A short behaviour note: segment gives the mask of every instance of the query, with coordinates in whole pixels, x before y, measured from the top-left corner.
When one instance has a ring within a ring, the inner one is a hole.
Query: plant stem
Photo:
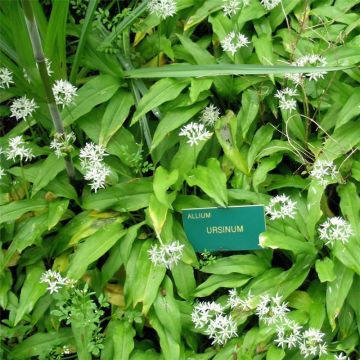
[[[55,102],[55,100],[46,66],[44,53],[43,52],[40,36],[32,8],[31,1],[29,0],[21,0],[22,5],[28,30],[29,36],[30,37],[35,59],[38,66],[39,71],[44,88],[50,113],[54,126],[56,132],[62,134],[65,132],[60,114]],[[75,172],[71,157],[69,155],[65,160],[66,169],[70,182],[74,183],[75,177]]]
[[[25,190],[26,198],[29,199],[29,193],[27,187],[27,181],[25,177],[23,166],[22,160],[20,160],[20,162],[21,176],[22,176],[25,188]]]

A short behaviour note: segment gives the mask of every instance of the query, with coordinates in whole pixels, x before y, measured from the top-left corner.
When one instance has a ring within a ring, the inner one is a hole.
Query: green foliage
[[[319,1],[286,0],[269,10],[265,5],[276,1],[240,1],[235,13],[225,15],[223,0],[176,0],[176,12],[167,17],[150,10],[152,1],[63,0],[59,1],[22,0],[0,2],[0,133],[0,312],[0,359],[58,359],[201,360],[354,359],[359,357],[360,321],[359,289],[360,283],[360,161],[358,149],[360,144],[359,1]],[[181,209],[251,205],[266,205],[266,231],[259,236],[259,250],[196,254],[181,225]],[[49,81],[40,76],[33,31],[29,33],[23,11],[30,3],[47,61]],[[67,78],[76,89],[68,104],[50,103],[45,88]],[[66,128],[59,141],[69,133],[75,143],[55,152],[53,116]],[[226,36],[233,31],[247,36],[247,45],[226,52]],[[23,96],[37,103],[32,112],[15,117],[15,100]],[[294,346],[280,339],[289,321],[291,329],[301,328]],[[305,337],[307,330],[318,331],[328,354]],[[197,319],[197,307],[213,307]],[[71,161],[76,172],[68,178]]]

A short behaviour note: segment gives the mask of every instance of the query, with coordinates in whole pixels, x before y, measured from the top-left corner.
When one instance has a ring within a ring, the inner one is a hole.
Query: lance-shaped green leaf
[[[85,273],[88,266],[103,255],[121,238],[126,234],[126,230],[124,230],[122,224],[116,221],[106,225],[95,234],[91,236],[79,245],[74,255],[71,260],[67,276],[73,279],[78,279]]]
[[[30,211],[36,211],[43,210],[47,207],[48,203],[45,199],[28,199],[26,200],[15,201],[5,205],[0,206],[0,223],[3,223],[16,220],[22,215]]]
[[[188,299],[192,294],[196,286],[194,274],[194,268],[190,265],[186,264],[182,262],[180,262],[172,269],[172,273],[177,292],[183,299]]]
[[[161,166],[156,169],[153,182],[153,187],[155,196],[159,202],[163,205],[167,206],[168,208],[172,209],[172,205],[171,205],[174,200],[176,196],[176,192],[169,194],[167,192],[171,185],[175,184],[178,178],[179,174],[176,169],[169,173]]]
[[[343,306],[344,302],[347,297],[353,281],[354,272],[350,269],[346,267],[338,261],[334,261],[334,270],[337,278],[333,281],[328,283],[327,287],[326,298],[326,302],[327,312],[330,324],[333,330],[335,330],[336,326],[335,320],[338,316]]]
[[[149,215],[157,237],[160,237],[161,232],[165,222],[168,210],[168,207],[162,203],[153,195],[150,196],[149,209]]]
[[[28,267],[25,281],[22,287],[20,295],[20,299],[15,318],[14,325],[18,324],[22,319],[25,314],[29,314],[38,300],[46,291],[46,284],[40,283],[40,278],[42,274],[45,270],[43,263],[39,263]]]
[[[279,74],[283,75],[289,73],[314,73],[328,71],[334,71],[343,70],[348,68],[351,66],[343,67],[336,67],[332,66],[326,67],[300,67],[280,65],[274,66],[269,66],[253,64],[220,64],[198,65],[175,64],[154,68],[142,68],[133,70],[125,71],[124,76],[131,78],[166,78],[170,77],[177,78],[202,77],[208,76],[211,77],[223,75],[260,75]]]
[[[47,185],[51,181],[57,176],[57,174],[64,170],[65,168],[64,160],[62,158],[58,158],[54,153],[51,153],[38,169],[37,174],[34,181],[31,196],[33,197],[36,193]]]
[[[134,103],[134,99],[131,93],[127,91],[121,89],[113,96],[107,106],[104,114],[101,121],[101,128],[99,138],[99,143],[106,146],[111,137],[118,131],[123,124],[127,117],[130,111],[130,109]]]
[[[136,111],[133,117],[131,124],[132,125],[137,122],[140,118],[142,116],[153,109],[168,101],[175,99],[181,92],[189,83],[189,80],[176,81],[176,80],[169,78],[165,78],[167,79],[162,79],[156,82],[142,98],[139,103]]]
[[[187,183],[191,186],[198,186],[210,197],[216,201],[219,205],[224,207],[227,205],[228,201],[226,185],[226,177],[225,173],[221,169],[219,161],[213,158],[209,158],[207,162],[207,166],[199,166],[192,170],[186,178]]]
[[[320,259],[316,260],[315,264],[315,268],[321,282],[326,282],[330,281],[331,282],[335,280],[336,279],[336,275],[334,271],[334,264],[333,262],[330,258],[326,257],[324,259],[320,260]]]
[[[132,282],[128,285],[132,288],[132,295],[133,307],[138,303],[142,303],[142,310],[143,314],[147,314],[157,296],[159,287],[164,277],[166,270],[165,266],[155,266],[150,260],[148,251],[153,243],[152,241],[145,241],[142,245],[136,261]],[[129,264],[127,266],[128,269]]]
[[[112,360],[128,360],[131,353],[134,347],[134,338],[136,333],[130,322],[126,320],[115,320],[112,325],[112,338],[114,350]]]
[[[321,200],[324,191],[324,187],[315,180],[313,180],[310,184],[308,191],[307,202],[307,208],[308,212],[307,221],[307,229],[310,239],[314,238],[316,231],[316,224],[320,219],[322,215],[321,204]]]
[[[95,106],[105,102],[111,98],[121,85],[120,81],[116,78],[112,77],[108,75],[100,75],[90,80],[83,86],[78,90],[74,103],[70,105],[62,111],[62,116],[65,127],[71,124],[79,118],[84,115],[91,111]]]
[[[219,142],[222,147],[227,158],[229,158],[235,167],[239,170],[246,175],[248,175],[249,171],[247,163],[245,158],[239,151],[236,145],[237,121],[235,116],[233,112],[229,111],[228,113],[217,121],[215,127],[215,133]]]

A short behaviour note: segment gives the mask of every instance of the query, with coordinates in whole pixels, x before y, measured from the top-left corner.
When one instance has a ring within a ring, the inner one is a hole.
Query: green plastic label
[[[246,206],[235,206],[224,208],[207,208],[185,209],[182,210],[183,225],[188,238],[197,252],[203,252],[204,250],[215,251],[252,250],[260,248],[259,243],[259,234],[265,231],[265,223],[264,206],[260,205],[250,205]]]

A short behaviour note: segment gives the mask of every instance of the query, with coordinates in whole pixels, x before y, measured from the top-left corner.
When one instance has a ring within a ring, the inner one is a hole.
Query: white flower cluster
[[[236,33],[232,31],[221,41],[221,45],[224,51],[228,51],[229,52],[233,55],[237,52],[237,50],[248,45],[250,42],[248,38],[244,35],[240,33]]]
[[[18,120],[27,118],[27,117],[32,115],[32,114],[38,107],[34,100],[35,99],[29,99],[25,96],[23,96],[14,100],[12,103],[10,107],[11,113],[11,117],[15,117],[17,121]]]
[[[62,277],[60,273],[50,269],[43,273],[40,279],[41,284],[42,283],[47,283],[48,285],[47,290],[49,290],[50,294],[55,293],[53,292],[57,293],[61,288],[65,286],[69,286],[73,287],[75,285],[76,281],[72,279],[69,279],[65,277]]]
[[[281,3],[281,0],[261,0],[261,5],[265,7],[269,11],[273,9]]]
[[[306,55],[301,57],[294,62],[289,65],[295,66],[304,67],[308,65],[312,66],[323,67],[327,65],[327,61],[323,56],[315,55]],[[327,73],[326,71],[322,71],[315,73],[307,73],[303,74],[295,73],[291,73],[285,74],[285,77],[293,81],[296,85],[300,85],[305,78],[316,81],[323,78]]]
[[[196,328],[202,329],[206,335],[208,335],[211,340],[212,338],[212,344],[216,344],[223,345],[230,339],[237,336],[237,326],[231,315],[224,314],[224,310],[221,305],[214,302],[200,302],[196,304],[192,312],[192,320]]]
[[[296,101],[293,97],[298,95],[295,89],[292,89],[287,87],[283,89],[276,92],[275,97],[279,99],[279,107],[283,110],[288,110],[293,111],[291,110],[296,110]]]
[[[336,179],[339,173],[337,169],[335,164],[331,161],[321,160],[317,160],[314,164],[312,169],[310,173],[310,176],[319,181],[319,182],[322,186],[326,186],[329,182],[330,181]]]
[[[291,349],[297,347],[301,339],[301,331],[302,327],[294,321],[287,318],[285,318],[282,322],[278,324],[276,328],[277,334],[275,341],[278,347]]]
[[[251,0],[223,0],[222,9],[225,16],[231,17],[235,15],[240,10],[241,6],[245,6],[249,5],[250,1]]]
[[[103,158],[108,155],[104,147],[95,144],[90,142],[85,145],[85,147],[80,150],[80,165],[85,171],[84,179],[91,182],[90,186],[96,193],[99,188],[105,188],[106,178],[110,173],[109,169],[103,162]]]
[[[26,160],[24,161],[29,161],[35,157],[33,153],[32,149],[28,148],[26,143],[23,139],[22,136],[17,136],[13,138],[10,138],[8,144],[8,148],[6,152],[8,161],[9,160],[13,160],[14,162],[18,156],[20,161]]]
[[[75,96],[77,96],[76,92],[77,90],[78,89],[69,82],[65,80],[56,80],[52,88],[54,95],[56,104],[61,106],[62,104],[63,108],[67,105],[71,104],[74,100]]]
[[[212,133],[208,132],[205,127],[204,124],[192,122],[182,127],[180,131],[179,136],[184,136],[188,138],[187,144],[188,142],[191,146],[196,145],[202,141],[204,141],[208,139],[212,136]]]
[[[278,295],[271,297],[268,295],[264,295],[260,297],[260,301],[256,308],[256,314],[260,320],[264,321],[265,324],[269,325],[278,323],[286,318],[286,314],[289,310],[286,303],[282,301],[282,297]]]
[[[164,19],[168,18],[166,17],[171,17],[176,14],[176,1],[174,0],[150,0],[148,3],[148,9],[151,14],[156,14],[159,18]]]
[[[50,144],[50,148],[55,150],[54,151],[55,155],[59,158],[65,155],[71,151],[72,149],[72,144],[75,142],[76,138],[74,132],[69,132],[71,133],[55,133],[54,138]]]
[[[335,354],[334,360],[350,360],[350,358],[345,355],[347,354],[340,353],[336,355]]]
[[[302,333],[302,338],[299,345],[300,353],[306,358],[310,356],[320,356],[327,353],[327,345],[322,338],[326,335],[318,329],[310,328]]]
[[[296,207],[297,203],[284,194],[280,195],[278,195],[272,198],[270,201],[269,205],[265,207],[266,215],[270,215],[270,219],[273,220],[280,218],[283,219],[287,217],[294,218],[296,213]]]
[[[172,269],[181,259],[183,252],[184,245],[178,241],[174,241],[168,244],[156,244],[152,245],[148,251],[150,260],[154,265],[159,266],[164,266],[169,269]]]
[[[1,67],[3,68],[0,68],[0,88],[4,89],[5,88],[9,88],[10,86],[10,84],[14,83],[12,73],[10,70],[5,67]]]
[[[320,225],[319,229],[320,239],[324,241],[326,245],[333,246],[336,241],[341,241],[344,245],[348,242],[350,237],[353,235],[353,231],[351,225],[347,222],[341,217],[332,217],[327,219],[324,223]]]
[[[214,126],[216,122],[219,118],[220,114],[220,109],[213,104],[211,104],[207,106],[203,110],[201,114],[200,121],[204,124],[210,127],[214,127]]]
[[[250,311],[251,311],[253,298],[252,294],[250,293],[245,297],[240,297],[237,293],[236,288],[229,290],[229,297],[227,302],[227,306],[228,306],[232,309],[237,309],[245,312]]]

